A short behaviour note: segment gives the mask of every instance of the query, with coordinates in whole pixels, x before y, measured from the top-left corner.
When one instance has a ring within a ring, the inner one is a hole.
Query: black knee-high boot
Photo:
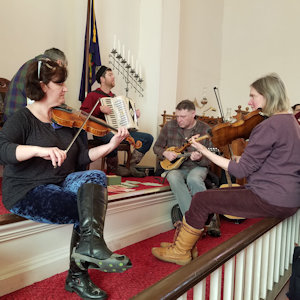
[[[74,247],[76,247],[79,241],[80,235],[73,229],[70,247],[70,266],[66,280],[65,289],[70,292],[76,292],[81,298],[86,299],[106,299],[107,295],[104,291],[99,288],[91,281],[87,268],[83,270],[76,265],[75,261],[71,257],[72,252]],[[86,268],[88,265],[86,262]]]
[[[78,192],[78,197],[77,201],[78,207],[80,226],[80,238],[78,246],[73,249],[72,258],[74,258],[76,263],[79,267],[84,269],[82,263],[89,262],[89,268],[94,268],[106,272],[123,272],[132,266],[131,261],[124,255],[115,254],[108,249],[103,237],[104,223],[106,214],[108,198],[107,197],[107,189],[103,186],[91,183],[89,183],[81,186]]]

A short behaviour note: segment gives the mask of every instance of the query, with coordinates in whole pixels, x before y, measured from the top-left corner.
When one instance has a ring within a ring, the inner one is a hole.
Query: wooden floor
[[[287,282],[287,283],[283,288],[276,298],[274,299],[277,300],[288,300],[287,296],[286,295],[287,291],[288,293],[289,286],[289,282]]]

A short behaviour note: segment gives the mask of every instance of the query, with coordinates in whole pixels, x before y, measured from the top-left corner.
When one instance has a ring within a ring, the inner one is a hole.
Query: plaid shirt
[[[21,108],[26,106],[27,104],[27,99],[25,90],[26,78],[27,71],[30,64],[35,61],[39,59],[44,57],[43,55],[39,55],[23,64],[21,67],[17,72],[12,79],[10,83],[8,92],[6,94],[4,102],[4,120],[6,120],[15,112]]]
[[[153,148],[154,153],[156,154],[159,160],[164,160],[163,152],[168,148],[173,146],[177,147],[181,147],[187,142],[189,138],[197,134],[200,134],[200,136],[207,134],[208,130],[210,129],[209,125],[201,121],[197,120],[196,125],[192,129],[190,136],[186,138],[184,135],[184,129],[179,126],[176,120],[171,120],[165,124],[161,131],[157,140]],[[181,166],[188,167],[194,167],[198,166],[207,167],[210,165],[210,161],[206,158],[202,157],[200,161],[193,161],[189,159],[184,162]],[[212,147],[210,140],[206,139],[200,142],[207,147]],[[196,151],[194,147],[189,147],[185,149],[185,152],[191,152]]]

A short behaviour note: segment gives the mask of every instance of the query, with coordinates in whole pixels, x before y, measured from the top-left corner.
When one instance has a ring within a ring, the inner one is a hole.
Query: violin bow
[[[223,111],[222,105],[218,88],[216,87],[214,87],[214,91],[219,108],[221,117],[222,118],[222,122],[225,123],[225,117]],[[228,171],[225,170],[225,173],[226,179],[228,183],[229,187],[233,186],[232,185],[231,177],[230,176],[228,172]],[[232,149],[229,143],[227,146],[229,151],[230,157],[231,160],[233,158],[233,154]]]
[[[95,109],[99,103],[100,102],[100,98],[99,98],[90,112],[87,116],[85,120],[81,126],[78,130],[76,134],[69,145],[65,151],[67,153],[75,141],[82,130],[84,126],[89,119]]]

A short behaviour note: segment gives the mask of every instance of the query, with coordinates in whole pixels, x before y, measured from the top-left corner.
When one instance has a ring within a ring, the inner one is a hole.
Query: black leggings
[[[286,218],[294,214],[299,209],[297,208],[280,207],[269,204],[250,190],[243,187],[230,187],[232,188],[216,189],[212,189],[197,193],[193,197],[190,208],[185,214],[186,222],[193,227],[199,229],[203,228],[210,214],[214,213],[221,214],[226,214],[241,217],[249,218],[272,217],[282,219]]]

